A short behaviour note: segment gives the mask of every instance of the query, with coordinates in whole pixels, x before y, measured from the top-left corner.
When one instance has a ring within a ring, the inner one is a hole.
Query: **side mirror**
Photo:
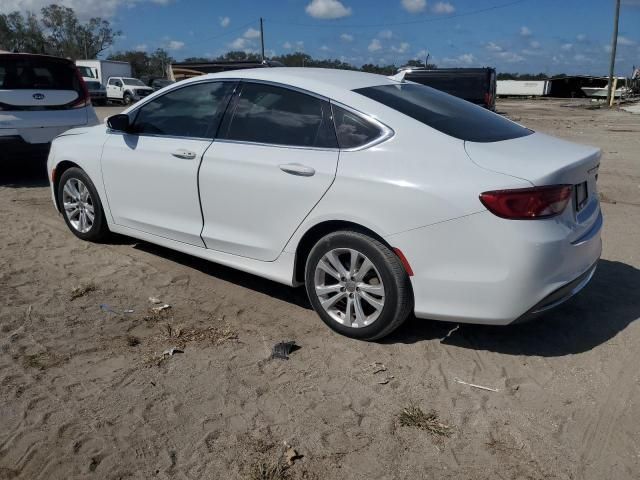
[[[130,123],[129,116],[125,114],[117,114],[112,116],[107,119],[107,126],[112,130],[125,133],[129,131],[131,126]]]

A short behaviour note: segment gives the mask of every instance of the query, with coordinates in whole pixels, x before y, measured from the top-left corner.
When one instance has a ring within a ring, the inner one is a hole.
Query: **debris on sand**
[[[139,338],[136,337],[131,335],[129,335],[126,337],[126,341],[127,345],[132,347],[140,345],[140,341]]]
[[[161,303],[161,300],[159,298],[155,297],[149,297],[148,301],[149,300],[152,304],[157,304]]]
[[[400,425],[404,426],[408,426],[424,430],[435,436],[449,436],[453,433],[454,427],[441,422],[438,417],[437,413],[434,410],[428,413],[424,413],[419,407],[411,406],[406,408],[400,413],[399,418]]]
[[[296,460],[300,460],[303,456],[298,453],[297,450],[290,445],[286,442],[284,442],[285,451],[284,453],[284,457],[288,466],[293,466]]]
[[[76,299],[84,296],[91,292],[92,292],[98,289],[94,283],[86,283],[88,284],[83,284],[73,287],[71,291],[70,298],[70,302]]]
[[[393,375],[388,375],[390,376],[387,376],[383,379],[377,382],[377,383],[381,385],[385,385],[395,378]]]
[[[379,362],[374,362],[369,365],[374,369],[371,373],[373,375],[383,372],[387,371],[386,367],[383,363]]]
[[[183,345],[189,342],[207,342],[215,345],[219,345],[225,342],[238,339],[238,333],[227,326],[223,328],[211,327],[203,329],[192,328],[188,329],[180,327],[174,328],[168,323],[161,327],[161,331],[164,338],[169,339],[174,339]]]
[[[127,309],[121,312],[118,311],[112,308],[107,304],[100,304],[100,309],[105,312],[111,313],[117,315],[129,314],[134,313],[134,309]]]
[[[156,307],[152,307],[151,310],[154,313],[160,313],[171,308],[171,305],[167,304],[163,304]]]
[[[184,351],[176,347],[172,347],[172,348],[166,350],[162,353],[162,357],[164,358],[168,356],[172,356],[177,353],[184,353]]]
[[[499,389],[497,389],[490,387],[480,385],[467,382],[463,381],[456,377],[454,380],[457,383],[475,388],[493,392],[499,392]]]
[[[287,341],[283,342],[279,342],[272,347],[272,352],[270,358],[271,359],[279,358],[278,359],[288,360],[291,353],[299,349],[300,347],[296,345],[295,341]]]

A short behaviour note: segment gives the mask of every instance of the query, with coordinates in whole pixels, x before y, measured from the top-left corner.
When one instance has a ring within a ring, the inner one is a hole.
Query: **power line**
[[[445,16],[434,17],[417,20],[371,24],[313,24],[292,22],[288,22],[266,19],[271,23],[276,24],[315,28],[377,28],[417,24],[421,24],[442,21],[462,17],[474,15],[508,7],[528,1],[529,0],[515,0],[510,2],[493,6]]]

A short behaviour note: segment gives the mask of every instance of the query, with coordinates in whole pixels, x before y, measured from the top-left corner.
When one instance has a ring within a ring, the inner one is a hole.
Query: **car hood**
[[[590,171],[598,167],[601,155],[601,151],[597,148],[573,143],[540,133],[533,134],[514,139],[489,143],[465,142],[465,149],[472,162],[483,168],[527,180],[534,185],[544,185],[556,183],[575,184],[584,181]]]

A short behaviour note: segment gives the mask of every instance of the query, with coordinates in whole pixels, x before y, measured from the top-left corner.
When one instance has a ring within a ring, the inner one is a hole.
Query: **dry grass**
[[[96,285],[92,283],[88,283],[73,287],[71,291],[70,298],[71,301],[84,296],[91,292],[97,290]]]
[[[261,462],[255,465],[249,473],[247,480],[285,480],[289,478],[288,470],[288,466],[279,461],[277,462]]]
[[[228,327],[221,328],[215,327],[209,327],[204,329],[192,328],[184,328],[180,327],[176,328],[167,323],[160,327],[161,332],[164,339],[170,339],[175,340],[183,344],[193,342],[209,343],[215,345],[219,345],[225,342],[230,341],[237,340],[238,336],[237,332]]]
[[[454,427],[441,422],[436,412],[432,411],[428,413],[424,413],[419,407],[411,406],[406,408],[400,413],[399,418],[400,425],[404,426],[408,426],[424,430],[435,436],[449,436],[453,433]]]

